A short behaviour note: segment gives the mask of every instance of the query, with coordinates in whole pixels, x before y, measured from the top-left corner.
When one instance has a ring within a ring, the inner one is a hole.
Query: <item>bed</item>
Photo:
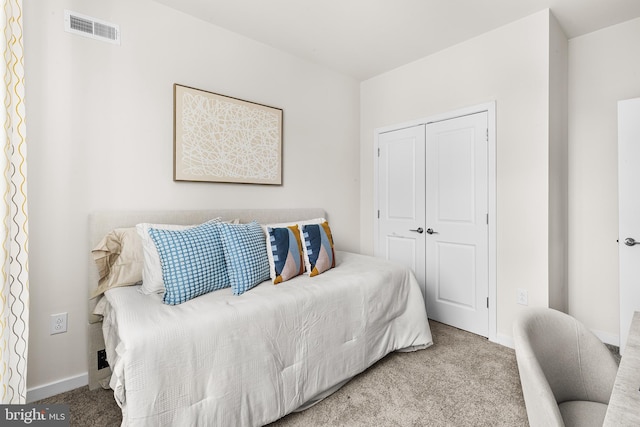
[[[328,395],[390,352],[424,349],[432,344],[423,297],[412,272],[398,264],[372,257],[335,250],[335,266],[312,278],[303,274],[276,285],[267,280],[241,295],[234,295],[231,288],[218,289],[177,305],[164,304],[162,294],[143,295],[139,284],[108,289],[102,296],[90,300],[90,387],[110,385],[123,414],[123,426],[219,425],[254,426],[267,424],[293,411],[305,409]],[[244,223],[256,220],[263,224],[290,222],[327,216],[322,209],[180,211],[94,214],[90,219],[91,248],[110,230],[143,222],[178,224],[198,224],[215,217]],[[98,352],[105,348],[110,368],[97,369]],[[91,269],[90,295],[95,292],[97,272],[94,264]]]

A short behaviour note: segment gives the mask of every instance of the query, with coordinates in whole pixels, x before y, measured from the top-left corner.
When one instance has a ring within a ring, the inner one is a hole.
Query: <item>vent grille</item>
[[[83,15],[71,11],[65,10],[65,30],[70,33],[79,35],[116,44],[120,44],[120,33],[118,25],[113,24]]]

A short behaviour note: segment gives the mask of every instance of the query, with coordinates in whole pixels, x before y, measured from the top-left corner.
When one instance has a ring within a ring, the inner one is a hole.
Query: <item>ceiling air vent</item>
[[[120,44],[120,33],[119,26],[114,24],[83,15],[65,9],[65,31],[75,34],[115,44]]]

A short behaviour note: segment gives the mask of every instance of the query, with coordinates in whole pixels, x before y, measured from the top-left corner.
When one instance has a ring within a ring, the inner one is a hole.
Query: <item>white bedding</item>
[[[110,384],[123,411],[123,425],[134,426],[255,426],[267,424],[295,410],[328,390],[359,373],[390,352],[397,350],[415,350],[425,348],[432,344],[423,298],[413,274],[402,266],[376,258],[337,251],[337,267],[315,277],[301,276],[277,285],[266,282],[240,296],[233,296],[229,288],[213,292],[176,306],[162,305],[161,295],[143,295],[136,286],[116,288],[105,293],[106,304],[100,304],[108,359],[113,372]]]

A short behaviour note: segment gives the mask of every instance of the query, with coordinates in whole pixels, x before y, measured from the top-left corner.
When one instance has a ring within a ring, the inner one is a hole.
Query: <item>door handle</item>
[[[427,233],[431,235],[433,234],[437,234],[437,232],[430,228],[429,227],[426,231]]]
[[[411,229],[408,231],[416,232],[420,234],[422,234],[424,231],[422,227],[420,227],[416,229]]]
[[[633,246],[637,244],[640,244],[640,242],[635,241],[635,239],[631,238],[626,238],[624,241],[625,245],[629,246]]]

